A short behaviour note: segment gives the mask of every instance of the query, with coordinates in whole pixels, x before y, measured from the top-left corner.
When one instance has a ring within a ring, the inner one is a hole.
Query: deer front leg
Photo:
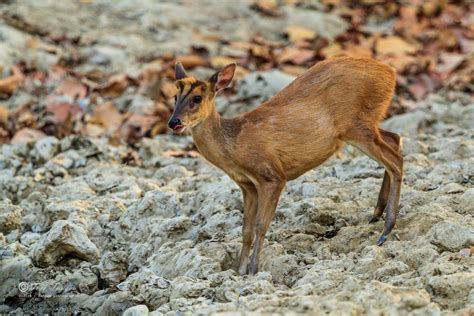
[[[267,181],[262,183],[257,186],[258,198],[258,209],[256,222],[255,239],[255,243],[249,267],[249,273],[254,274],[258,272],[259,264],[259,259],[265,236],[274,215],[282,189],[283,189],[286,181],[280,180],[274,180],[272,181]]]
[[[257,190],[253,184],[249,183],[250,184],[239,184],[242,191],[244,208],[243,220],[242,233],[242,237],[243,241],[239,260],[237,266],[237,270],[239,274],[243,275],[247,273],[247,267],[248,265],[250,248],[251,248],[254,236],[255,230],[255,223],[257,212]]]

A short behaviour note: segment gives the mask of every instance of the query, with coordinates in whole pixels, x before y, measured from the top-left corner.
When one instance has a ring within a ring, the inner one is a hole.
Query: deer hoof
[[[376,246],[380,246],[387,240],[387,236],[386,235],[382,235],[379,239],[376,244],[378,245]]]
[[[375,223],[379,221],[380,219],[381,218],[373,215],[372,215],[369,220],[369,223]]]

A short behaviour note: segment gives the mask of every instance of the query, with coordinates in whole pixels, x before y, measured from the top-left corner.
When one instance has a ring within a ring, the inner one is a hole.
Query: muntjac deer
[[[214,100],[217,93],[230,85],[236,66],[230,63],[205,82],[187,75],[180,62],[176,64],[177,93],[175,109],[167,125],[178,133],[188,127],[199,151],[206,159],[229,175],[242,190],[244,206],[243,225],[243,243],[237,267],[239,274],[258,272],[259,257],[267,230],[274,215],[280,195],[287,181],[294,179],[321,164],[339,150],[344,143],[349,143],[385,167],[385,172],[375,211],[370,222],[377,221],[386,212],[384,231],[376,244],[382,245],[395,225],[399,203],[403,171],[403,159],[399,151],[400,139],[398,135],[379,128],[379,123],[385,116],[394,92],[396,73],[391,67],[371,59],[359,59],[342,57],[319,62],[295,80],[275,96],[252,110],[231,119],[223,118],[216,112]],[[249,260],[249,252],[254,241],[253,253]]]

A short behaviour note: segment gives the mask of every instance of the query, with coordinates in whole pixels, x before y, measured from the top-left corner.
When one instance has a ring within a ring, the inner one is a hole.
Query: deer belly
[[[317,144],[307,144],[298,150],[292,150],[291,154],[283,155],[280,160],[285,171],[285,174],[288,180],[292,180],[300,176],[310,170],[322,164],[336,152],[340,149],[343,143],[339,141],[331,141],[324,144],[319,143]],[[295,147],[294,149],[299,149]]]

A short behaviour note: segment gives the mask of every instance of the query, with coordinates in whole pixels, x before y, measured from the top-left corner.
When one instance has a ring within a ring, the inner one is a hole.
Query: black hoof
[[[383,235],[379,238],[379,239],[376,244],[378,245],[376,246],[380,246],[387,240],[387,236]]]
[[[380,219],[380,217],[374,216],[372,215],[370,219],[369,218],[369,223],[375,223],[379,221]]]

